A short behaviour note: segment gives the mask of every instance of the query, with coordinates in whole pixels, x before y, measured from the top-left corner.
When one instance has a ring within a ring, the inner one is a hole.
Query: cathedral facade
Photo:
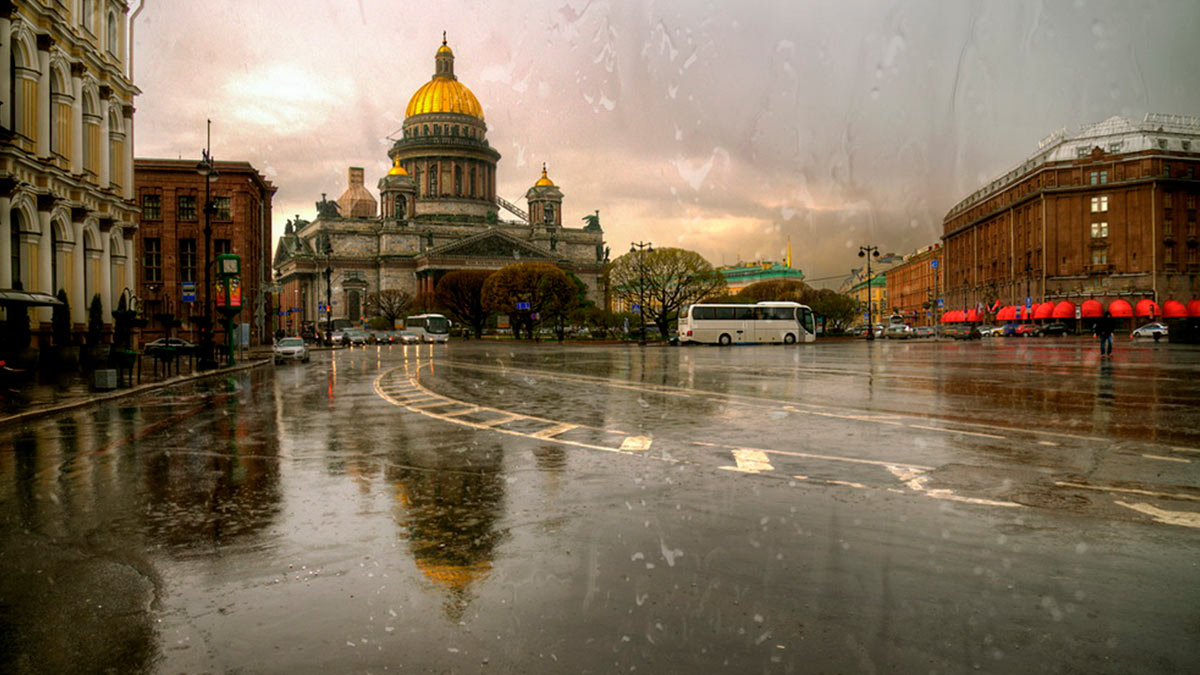
[[[454,74],[454,54],[444,41],[435,54],[435,71],[431,80],[418,89],[408,102],[402,133],[387,152],[393,168],[377,182],[378,200],[367,187],[363,168],[349,168],[347,189],[336,202],[321,198],[314,221],[290,220],[273,259],[280,287],[279,305],[285,329],[296,330],[302,321],[324,320],[323,303],[332,299],[332,317],[356,322],[369,317],[368,297],[376,291],[401,290],[416,296],[433,293],[439,278],[452,271],[471,269],[495,270],[519,262],[548,262],[578,277],[588,287],[589,297],[597,301],[607,255],[598,213],[584,217],[584,227],[563,227],[563,193],[544,169],[526,194],[527,211],[504,200],[496,193],[496,173],[501,154],[489,145],[483,109],[476,97]]]

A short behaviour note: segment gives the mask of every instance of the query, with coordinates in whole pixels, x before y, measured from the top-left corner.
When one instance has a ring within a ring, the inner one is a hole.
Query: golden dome
[[[547,186],[554,187],[555,185],[552,180],[548,178],[545,164],[543,164],[542,174],[540,179],[535,183],[535,187],[542,187]]]
[[[421,87],[411,98],[406,109],[406,117],[427,113],[458,113],[484,119],[482,107],[474,95],[466,86],[455,80],[435,76],[432,80]]]
[[[416,115],[430,113],[457,113],[484,119],[482,107],[473,93],[464,85],[457,81],[453,68],[454,55],[444,39],[435,56],[435,73],[432,79],[413,94],[406,109],[406,118]]]
[[[401,166],[401,159],[397,156],[394,160],[394,164],[388,173],[389,176],[393,175],[406,176],[408,175],[406,170]]]

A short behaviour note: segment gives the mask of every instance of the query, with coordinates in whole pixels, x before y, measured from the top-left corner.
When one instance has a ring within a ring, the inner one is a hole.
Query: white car
[[[276,342],[273,349],[274,360],[275,364],[279,364],[285,361],[299,361],[307,363],[310,359],[308,348],[303,339],[298,337],[285,337]]]
[[[1134,329],[1130,334],[1131,339],[1138,338],[1152,338],[1156,339],[1168,336],[1168,328],[1165,324],[1158,322],[1153,322]]]

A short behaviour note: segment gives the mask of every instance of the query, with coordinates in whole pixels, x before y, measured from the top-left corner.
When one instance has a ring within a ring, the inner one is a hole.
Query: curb
[[[268,358],[239,365],[226,369],[220,369],[183,375],[157,382],[150,383],[108,393],[91,396],[78,400],[35,409],[0,418],[0,424],[23,422],[43,416],[48,416],[98,403],[143,393],[187,382],[200,380],[272,364],[272,359]]]

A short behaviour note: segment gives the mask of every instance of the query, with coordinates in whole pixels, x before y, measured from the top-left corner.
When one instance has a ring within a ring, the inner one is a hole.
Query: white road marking
[[[1063,481],[1056,481],[1055,485],[1062,487],[1066,487],[1099,491],[1124,493],[1183,500],[1194,501],[1200,501],[1200,496],[1192,495],[1184,493],[1167,493],[1134,488],[1127,488],[1104,486],[1099,486]]]
[[[563,423],[532,433],[533,437],[544,439],[550,438],[579,427],[578,425],[570,423]]]
[[[1158,460],[1182,463],[1191,463],[1191,460],[1182,458],[1177,458],[1143,453],[1142,456],[1146,458],[1154,459]]]
[[[1057,442],[1049,441],[1042,440],[1036,442],[1040,445],[1054,447],[1061,445]]]
[[[649,449],[652,443],[652,438],[641,436],[628,436],[621,443],[620,449],[624,451],[644,451]]]
[[[1005,436],[977,432],[973,432],[957,429],[930,426],[924,425],[910,424],[906,426],[913,428],[948,433],[958,434],[996,439],[1004,440]]]
[[[1178,452],[1191,453],[1196,454],[1200,454],[1200,449],[1193,448],[1179,447],[1172,447],[1171,450]]]
[[[719,468],[727,470],[739,471],[746,473],[759,473],[765,471],[773,471],[774,467],[770,463],[766,454],[762,451],[750,449],[735,449],[731,451],[737,466],[723,466]]]
[[[1022,505],[1012,502],[959,496],[949,489],[931,489],[927,487],[929,476],[924,471],[914,471],[905,467],[889,466],[889,471],[914,491],[936,499],[981,505],[1008,507],[1018,507]]]
[[[1129,503],[1117,500],[1116,504],[1150,516],[1157,522],[1200,529],[1200,513],[1181,511],[1173,511],[1162,509],[1143,503]]]
[[[505,416],[494,419],[481,422],[479,424],[484,427],[492,427],[507,423],[521,418],[519,415],[507,414]]]

